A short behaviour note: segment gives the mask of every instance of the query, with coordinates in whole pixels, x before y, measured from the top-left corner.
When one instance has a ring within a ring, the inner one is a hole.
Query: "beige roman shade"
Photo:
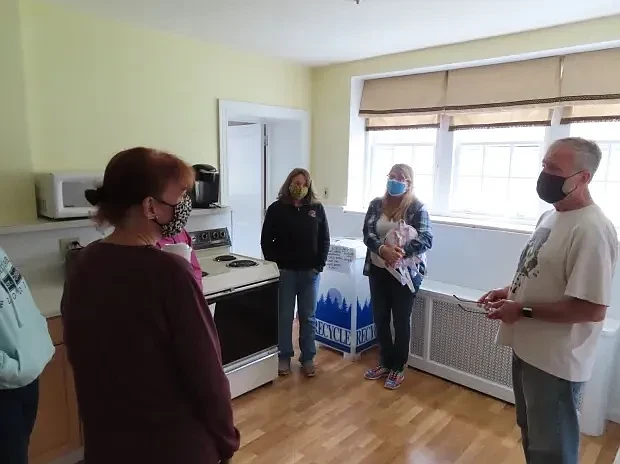
[[[561,87],[561,95],[562,101],[569,102],[620,100],[620,48],[568,55],[563,58],[563,67]]]
[[[439,127],[439,114],[422,114],[420,115],[394,116],[376,117],[369,117],[366,121],[366,130],[370,131],[385,130],[392,130],[418,128],[434,128]]]
[[[367,80],[364,84],[359,115],[367,118],[366,130],[383,130],[428,127],[439,127],[439,115],[443,108],[445,99],[447,73],[443,72],[413,75]]]
[[[442,110],[444,106],[446,90],[446,72],[410,75],[368,80],[364,82],[361,104],[359,114],[366,117],[381,116],[390,116],[438,112]]]
[[[560,96],[560,57],[555,57],[495,65],[460,69],[449,71],[446,101],[446,111],[478,110],[483,109],[488,110],[494,108],[508,108],[518,106],[534,106],[558,101]]]
[[[564,109],[561,123],[606,121],[613,120],[620,120],[620,48],[568,55],[563,58],[563,68],[561,86],[561,99],[567,105]]]
[[[620,121],[620,101],[608,101],[610,102],[595,104],[586,104],[564,107],[561,122],[561,124],[569,124],[575,122],[587,122],[610,121]]]
[[[441,115],[450,116],[450,130],[480,128],[551,125],[551,108],[564,105],[562,123],[590,121],[620,120],[620,48],[494,65],[458,69],[449,71],[367,80],[364,85],[359,116],[366,118],[366,130],[379,130],[433,127],[438,127]]]
[[[475,112],[458,112],[451,115],[450,130],[457,130],[479,128],[515,127],[522,126],[549,126],[551,123],[551,109],[546,107],[532,107],[528,108],[514,108],[509,110],[499,111]]]

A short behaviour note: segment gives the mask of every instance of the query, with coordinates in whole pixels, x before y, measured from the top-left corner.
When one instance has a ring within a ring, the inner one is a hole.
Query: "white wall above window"
[[[620,122],[574,123],[570,125],[560,125],[562,107],[554,109],[551,127],[522,127],[479,129],[448,131],[449,119],[443,115],[440,129],[413,129],[386,131],[372,131],[367,133],[364,159],[357,160],[364,168],[362,194],[349,201],[348,209],[364,211],[372,198],[383,195],[389,170],[394,163],[406,163],[413,167],[415,193],[435,216],[469,221],[477,224],[486,222],[527,225],[534,225],[541,213],[552,207],[539,199],[536,192],[536,184],[545,150],[554,140],[571,135],[594,140],[599,144],[603,154],[600,167],[591,184],[591,191],[595,200],[616,225],[620,227],[620,209],[613,207],[620,195]],[[357,178],[348,182],[360,182]]]

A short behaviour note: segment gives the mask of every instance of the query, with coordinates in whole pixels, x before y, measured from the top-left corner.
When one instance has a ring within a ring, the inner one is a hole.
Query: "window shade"
[[[598,104],[588,104],[568,106],[563,109],[561,124],[569,124],[575,122],[589,122],[612,121],[620,121],[620,101],[609,101],[609,102]]]
[[[364,117],[375,116],[389,116],[431,113],[436,113],[442,110],[445,102],[447,72],[422,74],[367,80],[364,83],[359,115]]]
[[[598,100],[620,100],[620,48],[568,55],[563,58],[563,67],[561,87],[561,96],[563,101],[570,102],[578,102]]]
[[[426,115],[390,116],[382,117],[371,117],[366,119],[366,131],[391,130],[411,129],[420,128],[439,128],[439,114],[428,114]]]
[[[450,130],[472,129],[528,126],[549,126],[551,123],[551,109],[547,107],[541,107],[539,108],[516,108],[511,110],[488,112],[458,112],[451,115]]]
[[[453,70],[448,73],[448,81],[446,103],[446,110],[466,110],[488,108],[502,108],[518,106],[543,104],[558,101],[560,96],[560,57],[555,57],[510,63]]]

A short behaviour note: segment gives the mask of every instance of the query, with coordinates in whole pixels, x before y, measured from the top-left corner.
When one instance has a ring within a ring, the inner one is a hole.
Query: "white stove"
[[[203,287],[207,296],[224,291],[230,291],[243,286],[279,278],[279,272],[277,267],[274,263],[240,255],[230,253],[227,247],[218,247],[211,250],[196,250],[196,254],[203,273],[207,273],[203,277]]]
[[[277,337],[279,272],[275,263],[230,253],[231,243],[227,228],[191,232],[190,234],[197,257],[203,273],[203,291],[213,315],[219,336],[224,370],[229,379],[232,398],[237,397],[264,384],[271,382],[277,378]]]

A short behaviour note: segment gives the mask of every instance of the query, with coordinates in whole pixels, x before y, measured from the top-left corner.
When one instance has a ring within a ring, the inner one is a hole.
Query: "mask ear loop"
[[[581,170],[577,172],[570,176],[565,179],[564,183],[569,179],[585,171],[583,170]],[[578,187],[579,186],[575,186],[573,189],[568,192],[564,192],[562,188],[563,193],[567,196],[574,192]]]

